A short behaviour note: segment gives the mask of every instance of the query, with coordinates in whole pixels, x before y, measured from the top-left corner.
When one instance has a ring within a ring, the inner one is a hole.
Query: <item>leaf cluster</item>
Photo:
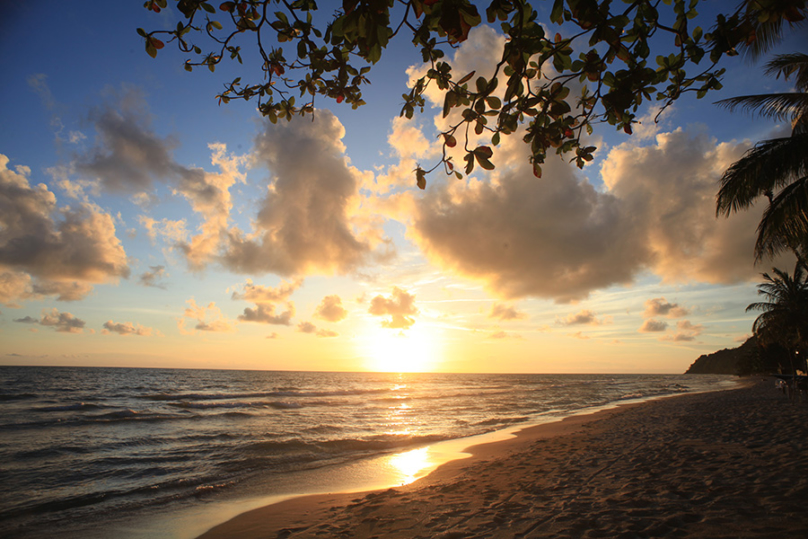
[[[242,83],[241,77],[229,82],[217,97],[222,104],[234,99],[257,99],[260,112],[273,122],[313,113],[318,96],[356,107],[363,105],[362,92],[371,70],[396,34],[407,31],[429,69],[403,97],[401,115],[410,118],[425,107],[425,93],[432,84],[444,91],[443,116],[459,110],[458,120],[441,133],[444,154],[436,165],[415,175],[420,187],[427,174],[442,164],[446,172],[462,178],[446,151],[464,140],[464,174],[471,174],[476,166],[492,170],[493,147],[525,125],[523,140],[529,147],[535,176],[541,176],[541,166],[550,152],[567,155],[580,167],[592,160],[595,147],[581,143],[583,133],[592,133],[594,125],[605,123],[630,134],[640,105],[654,100],[666,107],[690,91],[700,98],[721,86],[717,62],[726,54],[736,54],[735,46],[751,43],[747,12],[776,21],[797,17],[791,11],[766,7],[771,3],[755,1],[755,8],[720,17],[711,33],[691,25],[699,0],[554,0],[549,20],[565,32],[550,35],[539,21],[539,12],[526,0],[490,0],[484,14],[488,24],[498,24],[507,38],[499,60],[488,77],[454,73],[445,59],[446,51],[467,40],[471,29],[484,23],[481,14],[471,0],[344,0],[327,23],[314,22],[319,8],[315,0],[242,0],[221,2],[217,7],[205,0],[173,0],[184,19],[172,30],[139,31],[150,57],[172,41],[188,57],[185,70],[204,67],[212,71],[227,58],[242,62],[242,45],[250,39],[260,56],[262,80]],[[167,7],[167,0],[146,0],[144,8],[157,12]],[[490,145],[473,146],[471,132],[490,139]]]

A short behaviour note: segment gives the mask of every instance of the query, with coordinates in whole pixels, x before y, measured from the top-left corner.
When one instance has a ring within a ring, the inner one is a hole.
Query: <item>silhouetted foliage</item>
[[[762,196],[770,202],[759,224],[755,252],[757,260],[765,255],[772,256],[786,249],[794,251],[803,261],[808,249],[808,54],[796,53],[777,56],[767,64],[767,74],[795,81],[797,92],[740,96],[718,102],[730,110],[741,109],[757,113],[764,117],[790,121],[792,126],[792,136],[762,141],[750,150],[738,161],[732,164],[721,179],[717,202],[717,213],[727,215],[749,207]]]
[[[758,294],[764,297],[765,301],[749,304],[747,311],[760,311],[761,313],[754,322],[753,331],[760,345],[776,356],[780,347],[787,351],[788,371],[792,372],[797,368],[802,368],[808,336],[808,276],[802,263],[797,262],[793,275],[773,267],[773,276],[766,273],[762,274],[765,281],[758,286]],[[779,364],[784,367],[782,359],[778,359]]]
[[[442,165],[447,173],[463,177],[445,150],[464,140],[464,172],[469,175],[477,165],[487,170],[493,169],[491,146],[470,142],[470,133],[487,136],[494,147],[524,124],[524,142],[529,145],[534,172],[538,177],[548,152],[571,154],[579,168],[592,159],[595,148],[581,143],[582,135],[601,122],[631,134],[639,106],[649,101],[662,102],[663,109],[690,91],[701,97],[721,86],[717,63],[723,56],[763,47],[779,37],[782,26],[803,20],[806,2],[799,0],[745,0],[734,12],[719,16],[709,33],[689,23],[697,14],[698,0],[639,0],[619,3],[608,0],[554,0],[548,21],[539,21],[539,14],[527,0],[490,0],[484,14],[489,24],[498,23],[507,37],[500,59],[486,79],[474,72],[455,74],[444,59],[446,50],[466,40],[471,29],[482,24],[482,16],[469,0],[342,0],[341,7],[324,23],[315,0],[245,0],[220,2],[218,9],[204,0],[174,0],[184,19],[173,30],[137,31],[145,40],[146,52],[153,57],[165,46],[162,36],[191,56],[184,64],[189,72],[199,65],[212,71],[226,58],[241,62],[243,42],[259,50],[263,80],[242,83],[240,77],[227,84],[217,99],[224,103],[232,99],[257,100],[260,112],[273,122],[312,113],[318,96],[357,107],[363,104],[362,89],[369,81],[369,73],[393,38],[406,31],[430,68],[403,97],[401,116],[412,117],[416,110],[424,111],[426,89],[432,84],[445,91],[443,116],[458,108],[460,119],[441,134],[445,152],[434,168],[415,170],[418,187],[425,188],[425,174]],[[147,0],[144,7],[157,13],[168,6],[167,0]],[[541,22],[563,25],[564,34],[547,32]],[[582,88],[577,96],[570,95],[573,86]]]

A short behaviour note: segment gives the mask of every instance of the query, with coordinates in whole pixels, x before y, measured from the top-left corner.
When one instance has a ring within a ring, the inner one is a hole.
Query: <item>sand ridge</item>
[[[691,537],[808,537],[808,404],[789,402],[768,379],[736,390],[689,395],[629,406],[528,429],[517,438],[473,448],[474,458],[450,462],[425,478],[407,486],[368,493],[309,496],[250,511],[205,533],[202,538],[299,538],[322,537],[393,538],[526,538],[531,537],[586,538]]]

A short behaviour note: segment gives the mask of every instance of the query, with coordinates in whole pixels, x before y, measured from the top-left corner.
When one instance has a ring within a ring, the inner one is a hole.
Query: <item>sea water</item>
[[[246,495],[289,494],[326,477],[337,477],[361,463],[440,442],[559,418],[585,410],[680,393],[726,388],[734,383],[734,377],[653,375],[386,374],[108,368],[0,367],[0,537],[104,536],[143,536],[131,522],[148,522],[150,516],[160,515],[164,524],[172,514]],[[169,526],[145,535],[188,536]]]

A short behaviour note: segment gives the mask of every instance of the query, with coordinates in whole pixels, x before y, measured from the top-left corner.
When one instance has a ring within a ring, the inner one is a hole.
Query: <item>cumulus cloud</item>
[[[667,322],[663,321],[659,321],[655,319],[647,319],[638,330],[639,332],[643,333],[658,332],[662,332],[666,330],[668,326]]]
[[[661,341],[684,342],[690,342],[695,340],[703,331],[703,326],[700,324],[694,324],[687,320],[681,320],[677,322],[677,331],[675,334],[662,336],[660,339]]]
[[[390,166],[382,173],[366,178],[362,185],[362,187],[374,193],[384,194],[397,187],[414,185],[414,170],[419,164],[419,160],[436,158],[440,153],[440,147],[436,142],[430,143],[418,126],[415,120],[409,120],[404,117],[398,117],[392,121],[391,130],[387,140],[399,162]]]
[[[52,281],[45,279],[34,279],[28,273],[13,271],[0,272],[0,304],[13,308],[20,307],[18,301],[34,299],[38,300],[48,297],[54,297],[59,301],[75,301],[83,299],[92,291],[93,287],[89,284],[75,281]]]
[[[177,189],[189,202],[195,212],[204,219],[198,228],[198,232],[187,242],[180,242],[177,246],[184,253],[191,269],[201,269],[218,255],[223,242],[227,240],[231,209],[233,204],[230,189],[236,182],[245,182],[245,176],[239,168],[246,163],[246,157],[227,154],[225,145],[217,143],[208,145],[212,152],[211,163],[219,168],[220,173],[212,173],[199,169],[185,169],[180,178]]]
[[[317,328],[313,323],[306,321],[298,323],[297,329],[299,332],[312,334],[316,332]]]
[[[131,335],[142,336],[153,336],[153,328],[145,327],[139,324],[134,324],[131,322],[116,323],[111,320],[104,323],[102,333],[105,334],[116,333],[123,336]]]
[[[188,307],[185,310],[183,316],[178,319],[178,328],[180,333],[184,335],[194,335],[196,331],[211,332],[229,332],[234,331],[233,324],[222,313],[220,309],[216,306],[214,302],[209,303],[207,307],[197,305],[194,298],[187,300]],[[189,330],[185,327],[189,323],[194,325]]]
[[[755,209],[724,219],[715,218],[715,197],[718,178],[729,165],[742,155],[748,143],[718,143],[696,129],[658,134],[650,145],[623,144],[613,149],[605,159],[601,170],[606,189],[599,191],[562,160],[548,157],[541,180],[532,176],[523,143],[510,136],[498,150],[498,169],[481,180],[436,183],[416,202],[412,225],[407,232],[432,262],[459,275],[481,281],[489,291],[503,298],[542,297],[564,302],[586,298],[593,290],[631,282],[639,272],[650,270],[667,282],[701,282],[727,284],[756,278],[758,271],[753,264],[753,248],[760,211]]]
[[[303,279],[298,279],[291,282],[282,281],[278,287],[274,288],[253,284],[252,280],[248,279],[243,287],[243,292],[233,292],[231,298],[234,300],[244,300],[256,303],[276,303],[282,301],[286,301],[303,283]]]
[[[324,329],[318,329],[317,326],[310,322],[305,321],[298,324],[297,331],[304,333],[317,335],[315,336],[323,338],[337,337],[339,333],[330,330]]]
[[[149,219],[140,221],[148,228],[150,237],[154,239],[157,232],[162,232],[184,256],[192,269],[200,270],[217,257],[226,239],[232,205],[230,189],[234,184],[245,181],[245,174],[240,170],[247,162],[247,156],[228,155],[226,145],[219,143],[209,144],[211,163],[220,170],[216,173],[199,168],[181,165],[174,160],[173,151],[178,144],[172,137],[159,137],[151,129],[145,104],[138,93],[130,90],[117,97],[116,102],[94,110],[90,115],[97,134],[96,147],[77,158],[73,164],[74,170],[93,179],[103,191],[117,193],[128,193],[137,204],[148,205],[154,201],[153,192],[155,183],[165,183],[189,202],[193,211],[201,217],[201,222],[189,239],[185,221],[173,222]]]
[[[41,318],[37,319],[28,316],[13,320],[18,323],[35,324],[47,327],[52,327],[55,331],[65,333],[82,333],[86,323],[69,312],[60,312],[55,308],[48,310],[42,309]]]
[[[718,179],[729,165],[741,157],[750,144],[730,142],[719,143],[696,128],[686,131],[680,128],[672,132],[657,134],[654,144],[640,147],[626,142],[610,151],[602,167],[603,181],[612,193],[620,199],[623,213],[633,216],[638,226],[645,230],[644,242],[652,255],[646,264],[667,282],[697,281],[715,284],[726,284],[757,278],[759,271],[753,264],[753,252],[756,230],[762,211],[759,207],[726,218],[715,218],[715,200]]]
[[[164,238],[171,243],[176,244],[184,243],[189,235],[187,228],[187,223],[185,219],[173,220],[165,218],[157,220],[142,214],[139,218],[139,222],[144,228],[149,238],[153,242],[157,239],[158,235]]]
[[[416,315],[418,311],[414,304],[415,296],[408,293],[397,287],[393,287],[392,297],[387,298],[381,295],[374,296],[371,301],[370,307],[368,312],[375,316],[391,316],[391,318],[382,321],[382,327],[394,329],[406,329],[412,326],[416,322],[410,315]]]
[[[494,303],[488,317],[494,319],[499,319],[504,321],[525,319],[529,316],[526,313],[518,311],[515,307],[499,303]]]
[[[341,298],[337,295],[330,295],[323,298],[323,299],[316,309],[314,315],[316,317],[329,322],[338,322],[344,320],[347,316],[348,311],[342,306]]]
[[[532,296],[552,298],[562,302],[585,298],[592,290],[620,283],[629,283],[648,255],[642,246],[641,231],[635,229],[632,217],[620,212],[620,203],[614,196],[597,192],[590,184],[578,178],[568,164],[557,158],[548,158],[543,179],[534,178],[523,148],[513,148],[519,141],[511,142],[499,150],[500,156],[512,161],[511,166],[503,166],[496,183],[485,181],[454,182],[434,189],[419,202],[411,231],[413,238],[431,260],[440,266],[464,276],[482,281],[491,292],[505,299]]]
[[[670,303],[663,297],[646,300],[645,305],[646,309],[642,315],[646,318],[657,316],[664,316],[670,318],[680,318],[687,315],[689,311],[675,303]]]
[[[267,194],[254,221],[255,232],[248,235],[235,228],[230,230],[228,248],[221,261],[227,268],[240,273],[273,273],[285,276],[316,273],[329,274],[350,272],[369,261],[380,237],[377,223],[368,220],[370,230],[356,231],[354,216],[361,202],[358,191],[359,183],[356,170],[349,166],[341,140],[345,129],[331,112],[321,109],[312,121],[272,124],[267,121],[265,130],[256,140],[256,162],[267,166],[272,175]]]
[[[291,320],[294,315],[294,307],[291,303],[287,304],[287,308],[284,312],[275,314],[275,305],[266,303],[260,303],[254,308],[245,308],[243,314],[238,316],[238,321],[261,323],[279,325],[291,325]]]
[[[117,103],[95,109],[90,116],[97,134],[96,146],[85,154],[78,157],[74,165],[77,171],[98,181],[101,187],[108,192],[131,193],[151,191],[155,180],[161,181],[173,178],[183,173],[183,168],[174,161],[171,153],[178,143],[170,138],[161,138],[152,132],[148,123],[149,116],[144,103],[137,93],[130,91],[119,98]]]
[[[166,285],[162,281],[162,279],[168,277],[168,273],[165,270],[165,266],[161,265],[150,266],[150,271],[145,272],[140,275],[138,280],[138,284],[148,287],[153,287],[162,289],[166,289]]]
[[[599,325],[603,323],[603,321],[597,319],[596,313],[589,310],[581,310],[580,312],[572,314],[563,319],[558,320],[558,323],[568,326],[573,325]]]
[[[93,204],[81,203],[75,207],[57,208],[56,196],[42,183],[33,188],[27,180],[31,170],[20,165],[13,170],[8,169],[9,158],[0,154],[0,274],[4,274],[0,288],[0,293],[4,304],[19,299],[55,295],[65,301],[81,299],[92,290],[91,284],[113,282],[122,277],[128,277],[129,273],[125,251],[116,235],[113,217]]]
[[[256,303],[255,308],[245,308],[243,314],[238,317],[239,321],[284,325],[291,325],[291,320],[295,312],[293,303],[287,301],[285,311],[281,313],[276,313],[276,303],[288,300],[292,293],[302,285],[303,281],[299,279],[291,283],[283,282],[276,288],[253,284],[251,280],[247,280],[243,288],[243,292],[233,292],[232,300],[246,300]]]

